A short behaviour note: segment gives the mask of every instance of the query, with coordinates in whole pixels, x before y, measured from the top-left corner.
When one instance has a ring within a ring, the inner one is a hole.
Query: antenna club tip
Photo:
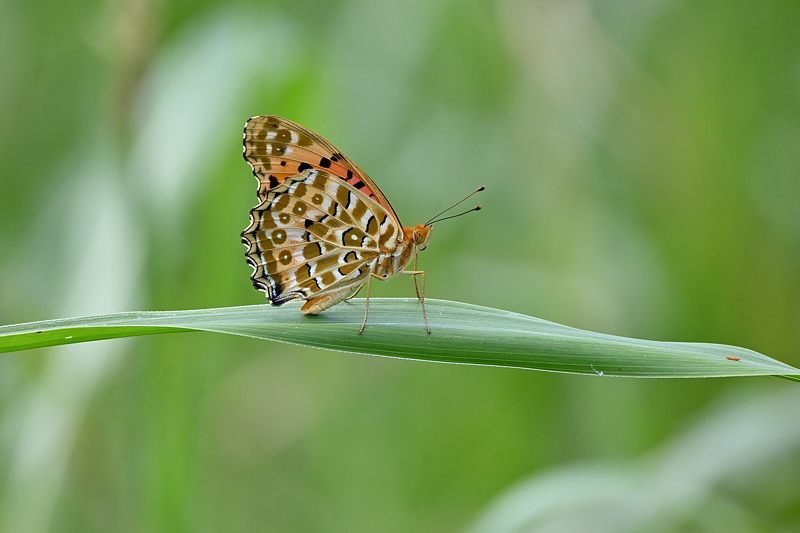
[[[480,186],[477,190],[477,192],[483,191],[485,190],[485,186],[481,185],[483,186]]]
[[[476,206],[474,210],[476,211],[480,211],[482,209],[482,205],[477,205],[479,206]]]

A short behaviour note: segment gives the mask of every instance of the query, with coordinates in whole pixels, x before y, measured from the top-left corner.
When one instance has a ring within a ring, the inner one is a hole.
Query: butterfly
[[[300,310],[303,314],[316,314],[353,297],[366,283],[367,289],[364,317],[359,333],[363,333],[368,319],[371,282],[373,278],[385,280],[396,274],[411,275],[421,307],[426,331],[430,332],[424,301],[426,272],[417,268],[417,253],[427,248],[433,223],[478,210],[480,206],[456,215],[436,219],[484,188],[480,188],[423,224],[407,227],[402,225],[393,207],[370,177],[326,139],[299,124],[274,116],[254,116],[245,122],[243,138],[243,156],[258,181],[258,204],[250,210],[250,224],[241,234],[247,263],[253,268],[251,279],[255,288],[264,292],[272,305],[278,306],[293,300],[304,300]]]

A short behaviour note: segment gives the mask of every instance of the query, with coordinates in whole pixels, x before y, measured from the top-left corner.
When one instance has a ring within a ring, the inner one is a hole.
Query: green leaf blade
[[[456,302],[425,300],[433,334],[427,335],[423,327],[419,303],[413,299],[373,299],[370,303],[369,323],[363,335],[357,334],[363,315],[363,300],[348,301],[318,316],[303,316],[294,304],[276,308],[266,305],[165,312],[140,312],[48,321],[0,327],[0,353],[86,341],[183,331],[202,331],[237,335],[354,353],[436,362],[509,367],[559,372],[625,377],[721,377],[765,375],[800,376],[799,370],[754,351],[734,346],[701,343],[667,342],[627,338],[582,330],[511,312]]]

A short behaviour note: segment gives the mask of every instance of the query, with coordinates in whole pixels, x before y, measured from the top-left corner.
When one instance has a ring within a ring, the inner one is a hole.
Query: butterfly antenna
[[[434,223],[439,221],[436,218],[456,207],[470,198],[474,195],[484,190],[485,190],[485,186],[481,186],[475,190],[454,204],[435,215],[429,219],[430,220],[423,225],[428,226]],[[477,209],[473,209],[460,214],[465,214],[472,211],[481,209],[478,207]],[[444,220],[447,218],[454,218],[452,217],[447,217],[439,220]],[[459,215],[453,215],[456,216],[461,216]]]
[[[454,218],[470,213],[474,211],[478,211],[482,209],[482,205],[479,205],[467,211],[465,211],[457,214],[434,220],[426,225],[427,226],[449,219]]]

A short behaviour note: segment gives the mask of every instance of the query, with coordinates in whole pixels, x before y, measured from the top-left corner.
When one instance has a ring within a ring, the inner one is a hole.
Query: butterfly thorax
[[[375,263],[374,273],[378,276],[384,279],[388,278],[404,270],[411,262],[417,252],[420,251],[426,247],[430,234],[430,227],[419,225],[412,227],[402,227],[402,238],[398,239],[394,249],[385,251],[377,256]]]
[[[415,247],[413,241],[401,240],[397,244],[394,250],[379,254],[375,261],[374,274],[381,278],[386,279],[403,270],[409,263],[413,256]]]

